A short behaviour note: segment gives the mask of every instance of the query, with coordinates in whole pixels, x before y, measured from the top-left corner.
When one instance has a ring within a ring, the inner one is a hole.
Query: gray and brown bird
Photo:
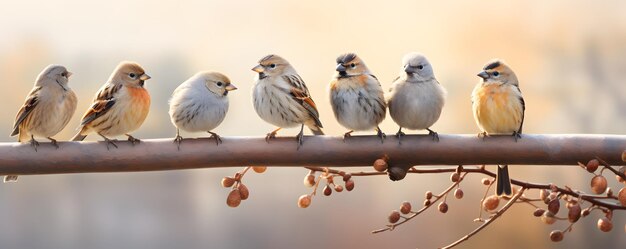
[[[115,69],[108,80],[95,95],[91,106],[82,117],[80,131],[74,136],[73,141],[82,141],[89,133],[95,133],[101,136],[107,142],[107,150],[110,144],[117,148],[116,143],[108,137],[126,135],[128,139],[133,145],[141,141],[133,137],[129,133],[138,129],[142,124],[148,114],[150,105],[150,96],[148,92],[144,87],[145,81],[151,78],[139,64],[125,61],[120,63]]]
[[[384,142],[385,135],[378,126],[384,120],[386,113],[386,103],[384,97],[384,93],[378,80],[370,71],[363,61],[355,53],[345,53],[336,58],[336,71],[329,85],[330,99],[331,105],[335,116],[337,120],[341,125],[350,130],[344,134],[344,140],[354,131],[376,130],[381,142]]]
[[[434,141],[439,141],[438,134],[429,128],[439,119],[445,102],[446,90],[435,78],[432,66],[424,55],[417,53],[409,53],[402,58],[402,70],[399,76],[392,84],[387,101],[390,114],[395,123],[399,124],[399,129],[396,135],[400,143],[403,135],[402,128],[406,128],[416,130],[428,130]]]
[[[23,142],[30,141],[31,146],[37,151],[39,143],[35,140],[35,136],[40,137],[44,137],[50,140],[53,146],[59,148],[56,140],[52,138],[66,126],[76,110],[77,101],[77,97],[68,84],[69,78],[72,74],[64,66],[58,65],[49,65],[38,75],[33,88],[26,98],[25,102],[17,113],[11,136],[18,135],[18,141]],[[17,180],[17,176],[6,176],[4,181],[13,181]]]
[[[519,83],[517,77],[511,68],[504,61],[495,59],[488,62],[481,72],[477,74],[481,79],[474,89],[472,95],[472,104],[475,121],[482,132],[478,135],[482,137],[498,134],[503,134],[512,135],[516,141],[521,138],[522,128],[524,120],[525,103],[519,88]],[[512,193],[508,169],[508,165],[498,165],[498,171],[496,189],[496,195],[511,195]]]
[[[222,142],[220,136],[216,133],[212,132],[224,119],[229,108],[228,93],[237,89],[228,77],[218,72],[213,72],[205,71],[196,74],[177,87],[173,93],[169,103],[169,112],[171,121],[176,128],[176,136],[175,141],[179,148],[183,139],[179,131],[180,130],[191,132],[208,132],[218,145]]]
[[[294,127],[300,125],[300,131],[297,137],[298,144],[297,148],[299,149],[303,142],[303,129],[305,125],[312,131],[314,135],[323,135],[322,126],[316,106],[303,79],[299,76],[294,67],[285,59],[277,55],[272,54],[259,59],[258,64],[252,70],[257,73],[252,91],[254,108],[259,116],[265,121],[273,125],[279,127],[266,135],[266,142],[273,138],[280,129]]]

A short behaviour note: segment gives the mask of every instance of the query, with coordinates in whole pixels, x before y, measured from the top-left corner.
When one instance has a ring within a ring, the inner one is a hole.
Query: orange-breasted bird
[[[495,134],[506,134],[511,135],[516,139],[521,138],[522,128],[524,119],[525,103],[519,88],[519,83],[515,74],[507,64],[498,59],[494,59],[486,64],[483,69],[478,75],[481,79],[474,89],[472,95],[472,104],[475,121],[482,132],[478,135],[483,137]],[[498,171],[496,189],[496,195],[511,195],[512,192],[508,170],[508,165],[498,165]]]
[[[94,98],[93,103],[83,116],[81,123],[80,131],[74,136],[73,141],[81,141],[89,134],[93,132],[103,137],[107,144],[107,150],[110,144],[117,148],[117,145],[108,137],[115,136],[126,135],[128,139],[133,145],[141,141],[128,134],[140,127],[148,114],[150,105],[150,96],[144,86],[145,81],[151,78],[140,65],[134,62],[121,62],[113,72],[107,82],[100,89]]]

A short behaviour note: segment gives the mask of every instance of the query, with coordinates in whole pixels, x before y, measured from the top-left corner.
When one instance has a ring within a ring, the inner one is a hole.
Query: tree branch
[[[384,155],[390,156],[389,164],[394,166],[409,167],[415,165],[457,165],[488,164],[531,165],[575,165],[580,161],[586,161],[597,156],[612,165],[623,165],[620,156],[626,145],[626,135],[525,135],[517,143],[511,136],[494,136],[483,139],[473,135],[440,135],[440,142],[433,142],[431,137],[422,135],[405,136],[401,146],[395,137],[389,136],[382,145],[376,136],[355,136],[344,141],[340,136],[324,136],[306,137],[301,148],[296,150],[296,139],[292,137],[283,137],[271,140],[269,144],[261,137],[223,137],[223,143],[216,147],[213,139],[184,139],[179,152],[172,139],[147,139],[134,146],[124,141],[118,142],[119,148],[108,150],[103,142],[60,142],[58,150],[43,142],[36,153],[28,144],[8,143],[0,143],[0,175],[56,174],[61,173],[114,172],[169,170],[257,165],[280,166],[330,166],[334,167],[367,166]]]

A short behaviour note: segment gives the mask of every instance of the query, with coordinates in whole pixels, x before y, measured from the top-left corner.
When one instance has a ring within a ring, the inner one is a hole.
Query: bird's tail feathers
[[[88,135],[82,135],[80,132],[76,134],[72,139],[72,141],[83,141],[86,137]]]
[[[498,165],[497,173],[496,186],[496,194],[499,196],[506,195],[504,196],[509,196],[512,194],[512,190],[508,169],[508,165],[501,165],[503,166]]]
[[[311,132],[315,135],[325,135],[325,134],[320,127],[316,127],[316,129],[310,128]]]

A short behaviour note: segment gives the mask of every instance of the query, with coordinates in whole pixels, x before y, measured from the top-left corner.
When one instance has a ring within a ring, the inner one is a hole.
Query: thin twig
[[[498,218],[521,197],[526,188],[523,188],[510,200],[494,215],[488,220],[480,226],[473,231],[466,235],[460,239],[447,246],[446,246],[441,249],[448,249],[453,247],[467,240],[479,232]]]

